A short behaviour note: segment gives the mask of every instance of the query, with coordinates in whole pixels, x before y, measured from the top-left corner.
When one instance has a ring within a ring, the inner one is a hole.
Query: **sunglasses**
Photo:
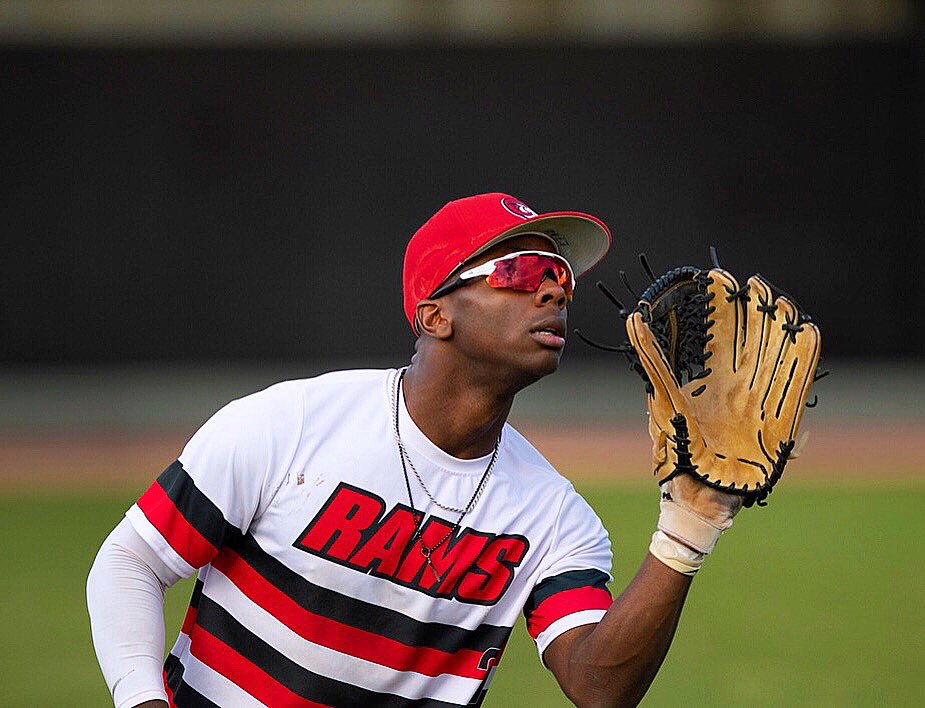
[[[463,272],[453,281],[437,289],[430,297],[436,299],[470,283],[477,278],[487,275],[487,283],[490,287],[531,292],[536,292],[546,277],[550,277],[564,289],[567,299],[572,300],[575,283],[574,275],[570,265],[564,258],[556,254],[542,251],[519,251],[486,262]]]

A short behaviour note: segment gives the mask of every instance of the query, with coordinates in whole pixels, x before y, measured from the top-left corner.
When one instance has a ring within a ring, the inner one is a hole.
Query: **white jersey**
[[[341,371],[310,379],[285,382],[226,405],[198,431],[175,461],[126,513],[133,526],[169,568],[185,578],[200,570],[183,629],[165,664],[165,682],[172,705],[272,706],[335,705],[479,705],[521,610],[540,653],[565,630],[599,621],[612,602],[607,588],[611,559],[609,537],[596,515],[565,479],[509,424],[504,427],[494,469],[477,504],[455,529],[457,516],[434,505],[411,474],[412,506],[395,439],[391,399],[397,371]],[[400,435],[413,464],[434,498],[446,506],[465,508],[491,459],[461,460],[434,445],[414,424],[401,400],[399,407]],[[435,546],[448,534],[427,563],[421,548]]]

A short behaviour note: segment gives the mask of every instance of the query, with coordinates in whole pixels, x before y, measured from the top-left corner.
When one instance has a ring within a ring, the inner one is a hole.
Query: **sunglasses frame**
[[[577,282],[570,264],[562,255],[550,252],[535,250],[527,250],[523,251],[517,251],[488,261],[463,272],[453,281],[437,289],[431,294],[430,299],[436,299],[468,284],[481,276],[488,277],[493,273],[498,262],[512,259],[520,256],[529,255],[546,256],[564,265],[569,275],[572,285],[572,292],[574,292]]]

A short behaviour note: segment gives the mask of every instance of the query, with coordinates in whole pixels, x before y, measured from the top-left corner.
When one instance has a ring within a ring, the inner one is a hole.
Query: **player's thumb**
[[[628,337],[653,388],[653,396],[658,402],[669,403],[673,411],[677,411],[675,400],[678,396],[679,385],[652,331],[639,312],[633,312],[626,321],[626,326]]]

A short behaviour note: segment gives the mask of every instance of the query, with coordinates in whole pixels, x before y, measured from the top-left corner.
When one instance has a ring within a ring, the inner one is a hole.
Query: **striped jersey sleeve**
[[[598,517],[587,503],[573,488],[569,487],[568,493],[559,511],[554,544],[547,555],[546,564],[523,609],[529,634],[534,639],[541,657],[552,641],[563,633],[576,627],[599,622],[612,603],[612,597],[607,587],[612,558],[609,537]]]
[[[125,514],[133,526],[169,568],[182,577],[189,577],[199,568],[211,562],[223,547],[246,531],[268,503],[291,464],[301,435],[303,412],[301,393],[294,382],[286,382],[228,404],[209,419],[189,441],[176,461],[169,465]]]

